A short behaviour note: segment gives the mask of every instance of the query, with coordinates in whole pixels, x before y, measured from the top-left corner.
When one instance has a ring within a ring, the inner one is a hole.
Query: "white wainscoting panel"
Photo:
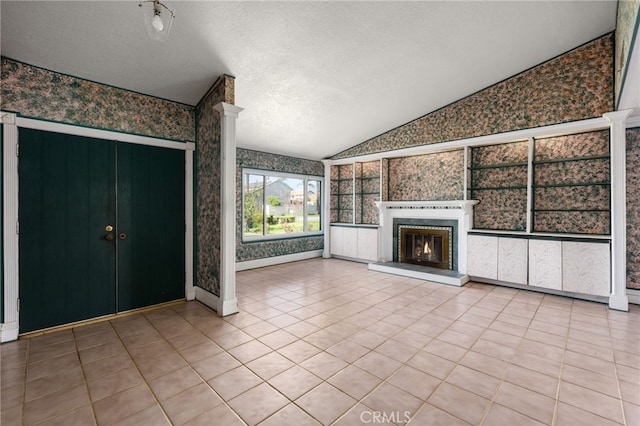
[[[534,286],[562,290],[562,241],[552,241],[531,239],[529,242],[529,285]]]
[[[519,284],[526,285],[528,281],[528,240],[520,238],[504,238],[502,237],[498,239],[498,265],[497,280]]]
[[[330,239],[331,243],[330,254],[339,256],[343,255],[344,249],[344,234],[341,227],[336,227],[332,226],[330,229]]]
[[[611,294],[610,281],[610,249],[609,244],[565,241],[562,246],[563,262],[563,290],[572,292],[603,296],[608,296]]]
[[[498,279],[498,237],[475,235],[468,235],[467,244],[467,274],[473,277],[478,277],[492,279]]]
[[[357,228],[357,258],[360,259],[373,261],[377,261],[378,237],[378,232],[377,228]]]

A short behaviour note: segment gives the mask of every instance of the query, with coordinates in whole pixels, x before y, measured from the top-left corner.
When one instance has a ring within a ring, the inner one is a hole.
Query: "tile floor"
[[[4,344],[1,349],[1,424],[92,425],[318,425],[408,424],[413,425],[640,425],[640,307],[632,306],[629,314],[608,310],[605,305],[489,285],[471,284],[459,288],[367,271],[366,265],[338,260],[312,260],[237,273],[240,313],[223,319],[195,301]]]

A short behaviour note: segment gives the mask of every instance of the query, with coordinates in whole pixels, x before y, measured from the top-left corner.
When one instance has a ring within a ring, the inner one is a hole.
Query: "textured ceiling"
[[[239,147],[315,159],[327,157],[513,75],[615,29],[616,1],[410,2],[383,1],[373,2],[206,2],[165,1],[177,14],[167,42],[148,40],[137,1],[40,1],[1,1],[1,53],[5,56],[52,70],[195,106],[220,73],[236,76],[236,105],[245,108],[238,121],[237,135]]]

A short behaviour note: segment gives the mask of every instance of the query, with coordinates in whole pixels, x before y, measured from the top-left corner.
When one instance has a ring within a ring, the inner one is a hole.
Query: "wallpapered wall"
[[[416,156],[389,159],[384,171],[387,175],[388,183],[387,201],[411,201],[422,200],[426,201],[439,200],[459,200],[463,198],[464,154],[462,149],[453,151]]]
[[[640,289],[640,128],[627,129],[626,135],[627,141],[627,219],[627,287],[636,289]]]
[[[197,160],[196,165],[196,222],[195,226],[197,250],[196,257],[196,285],[218,296],[220,295],[221,229],[220,206],[221,160],[220,156],[221,132],[220,112],[214,110],[214,106],[221,102],[234,103],[234,78],[225,75],[218,79],[196,107]]]
[[[413,121],[337,154],[334,159],[351,157],[366,154],[466,138],[596,117],[613,110],[613,34],[608,34],[558,57]]]
[[[249,243],[242,243],[242,193],[242,168],[247,168],[263,170],[319,176],[324,176],[324,166],[322,162],[309,160],[238,148],[236,152],[237,169],[236,174],[236,201],[237,205],[236,246],[236,260],[240,262],[270,257],[323,249],[324,243],[324,236],[319,236]],[[325,187],[320,189],[324,191]]]
[[[4,110],[20,113],[21,116],[114,131],[181,141],[195,141],[195,122],[194,107],[160,99],[54,72],[2,57],[1,62],[1,87],[0,107]]]
[[[628,64],[630,53],[631,45],[635,31],[637,31],[638,21],[640,18],[640,0],[619,0],[618,5],[615,39],[615,101],[617,106],[621,92],[623,80]]]

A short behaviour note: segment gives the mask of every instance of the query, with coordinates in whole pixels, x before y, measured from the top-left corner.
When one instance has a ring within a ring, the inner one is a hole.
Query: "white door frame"
[[[18,128],[26,128],[113,141],[181,150],[185,152],[185,263],[185,298],[192,301],[195,297],[195,289],[193,281],[193,261],[194,257],[193,246],[194,239],[193,196],[194,183],[193,156],[196,143],[175,141],[103,130],[19,117],[12,113],[2,111],[0,115],[3,126],[3,216],[4,291],[2,296],[4,320],[0,325],[0,342],[10,341],[18,338],[19,328],[19,261],[18,257],[19,237],[18,210]]]

